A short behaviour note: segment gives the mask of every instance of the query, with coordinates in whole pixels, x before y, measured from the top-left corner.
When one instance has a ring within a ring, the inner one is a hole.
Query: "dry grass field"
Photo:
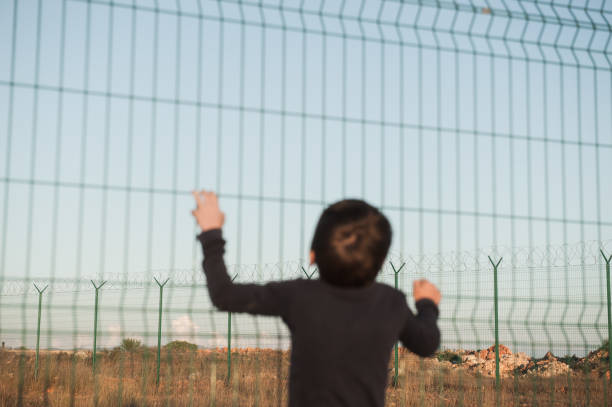
[[[133,351],[105,350],[98,353],[96,376],[92,374],[92,352],[41,352],[38,380],[34,377],[35,354],[30,350],[0,350],[0,406],[139,406],[271,406],[286,405],[289,361],[289,352],[249,349],[232,351],[232,375],[228,384],[227,377],[227,350],[206,350],[162,351],[161,381],[156,385],[156,353],[154,349],[139,348]],[[403,351],[400,356],[399,386],[387,388],[387,406],[491,406],[496,405],[495,379],[432,358],[422,359]],[[549,377],[528,374],[507,376],[502,379],[500,406],[609,406],[611,388],[606,377],[595,370],[588,372],[575,369],[567,374]]]

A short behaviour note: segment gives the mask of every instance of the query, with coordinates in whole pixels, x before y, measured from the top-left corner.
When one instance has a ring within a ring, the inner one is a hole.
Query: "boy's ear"
[[[310,265],[313,265],[315,262],[315,252],[311,250],[310,253]]]

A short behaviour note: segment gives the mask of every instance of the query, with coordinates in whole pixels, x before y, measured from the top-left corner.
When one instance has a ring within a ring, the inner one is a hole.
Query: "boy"
[[[318,221],[311,246],[310,263],[318,265],[320,280],[307,280],[301,279],[269,283],[264,285],[233,283],[227,273],[223,258],[225,242],[221,230],[224,223],[224,214],[220,211],[216,195],[210,191],[193,192],[198,207],[192,212],[202,231],[198,238],[202,245],[204,254],[203,266],[212,303],[220,310],[281,317],[290,330],[292,347],[289,388],[289,406],[383,406],[388,375],[388,364],[392,347],[399,340],[410,350],[422,356],[429,356],[437,349],[441,335],[436,324],[440,294],[434,285],[424,280],[414,282],[413,291],[418,315],[414,315],[408,307],[403,293],[387,285],[374,281],[386,257],[391,241],[391,227],[386,217],[375,208],[360,200],[344,200],[327,207]]]

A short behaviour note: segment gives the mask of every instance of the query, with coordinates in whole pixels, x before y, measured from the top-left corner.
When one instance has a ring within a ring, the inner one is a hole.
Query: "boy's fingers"
[[[436,290],[438,290],[436,286],[425,279],[421,279],[419,280],[415,280],[413,283],[413,290],[419,289],[427,287],[430,287]]]
[[[203,204],[209,204],[210,202],[210,192],[206,190],[202,190],[201,193],[201,194],[203,198]]]
[[[210,203],[212,205],[218,206],[218,199],[216,194],[212,191],[211,191],[207,193],[207,197],[208,203]]]
[[[204,197],[206,203],[214,203],[214,194],[212,191],[202,190],[202,193]]]
[[[192,190],[192,195],[193,195],[196,201],[197,206],[199,207],[203,205],[203,202],[201,194],[199,191],[194,190],[193,192]]]

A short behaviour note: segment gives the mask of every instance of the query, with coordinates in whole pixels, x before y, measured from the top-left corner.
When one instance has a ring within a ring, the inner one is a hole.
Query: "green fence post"
[[[47,289],[48,285],[41,290],[34,283],[34,286],[38,293],[38,307],[37,330],[37,339],[36,346],[35,369],[35,380],[38,376],[39,356],[40,331],[41,315],[41,310],[42,298],[43,292]]]
[[[93,345],[92,366],[92,370],[95,375],[96,363],[96,357],[97,335],[97,328],[98,312],[98,308],[99,290],[102,286],[106,284],[106,281],[104,281],[98,286],[91,280],[90,280],[95,289],[95,296],[94,319],[94,332]]]
[[[488,258],[493,266],[494,276],[494,307],[495,329],[495,352],[496,374],[496,398],[497,404],[499,404],[500,386],[500,374],[499,365],[500,361],[499,354],[499,330],[498,307],[498,267],[503,259],[503,256],[496,264],[489,255]]]
[[[394,372],[393,385],[394,387],[398,385],[398,380],[399,368],[398,366],[399,362],[398,351],[398,343],[396,342],[394,346]],[[399,273],[405,265],[405,261],[397,270],[391,261],[390,262],[392,268],[394,272],[394,278],[395,288],[398,289],[398,277]]]
[[[612,384],[612,321],[611,298],[610,275],[610,264],[612,260],[612,254],[608,258],[604,253],[602,249],[600,251],[606,263],[606,279],[607,301],[608,327],[608,339],[609,363],[610,381]]]
[[[303,266],[301,268],[303,272],[306,276],[308,280],[312,279],[313,275],[316,273],[317,269],[316,269],[310,274],[309,275]]]
[[[227,338],[228,342],[227,351],[227,383],[229,386],[231,375],[231,312],[228,312],[228,334]],[[237,275],[237,273],[231,280],[232,282],[236,279]]]
[[[169,280],[168,277],[162,284],[154,277],[155,281],[159,287],[160,291],[159,299],[158,322],[158,335],[157,358],[157,371],[156,384],[159,385],[160,373],[161,351],[161,333],[162,315],[163,293],[163,289],[165,285]]]

